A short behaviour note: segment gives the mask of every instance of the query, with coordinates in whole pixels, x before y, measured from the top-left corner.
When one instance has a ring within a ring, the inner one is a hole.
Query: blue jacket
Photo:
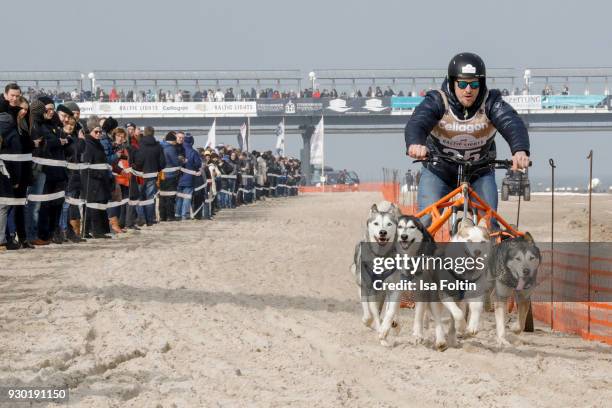
[[[185,151],[185,157],[186,161],[183,165],[183,167],[189,170],[195,171],[199,171],[202,165],[202,161],[199,154],[193,147],[194,140],[192,136],[186,135],[183,142],[183,146]],[[178,187],[194,187],[194,182],[195,176],[182,172],[180,177]]]
[[[512,154],[518,151],[526,151],[528,155],[530,147],[528,132],[524,123],[513,107],[504,101],[499,90],[493,89],[488,91],[488,95],[484,107],[485,114],[509,145]],[[442,97],[438,91],[434,90],[428,92],[423,100],[415,109],[405,128],[405,140],[407,149],[412,144],[426,145],[430,151],[440,150],[439,144],[431,134],[431,132],[445,114],[445,106]],[[475,115],[487,92],[486,86],[482,86],[475,102],[470,108],[465,110],[454,94],[450,90],[446,79],[442,84],[441,90],[446,94],[450,108],[455,116],[460,119],[469,119]],[[436,166],[424,163],[427,168],[447,183],[451,187],[455,187],[457,176],[457,167],[445,162],[441,162]],[[494,140],[481,148],[480,157],[484,157],[485,154],[495,154],[496,150]],[[485,174],[484,170],[479,175]]]
[[[102,138],[101,137],[100,142],[104,150],[106,158],[107,158],[107,162],[112,165],[116,163],[117,162],[119,158],[118,156],[113,149],[113,144],[112,140],[108,134],[104,134]]]
[[[160,143],[162,147],[166,162],[166,168],[180,167],[178,155],[175,146],[170,144],[165,141],[161,141]],[[171,172],[165,173],[165,178],[172,178],[177,177],[179,172],[175,171],[176,172]]]

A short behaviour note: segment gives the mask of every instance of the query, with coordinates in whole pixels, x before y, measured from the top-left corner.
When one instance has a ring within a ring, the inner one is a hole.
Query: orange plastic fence
[[[610,285],[612,274],[612,258],[606,258],[591,256],[591,278],[589,283],[588,272],[588,257],[582,254],[554,250],[554,265],[551,261],[551,250],[543,251],[543,261],[540,268],[548,278],[538,286],[535,296],[539,299],[546,298],[552,299],[547,302],[532,302],[532,310],[535,318],[548,324],[554,330],[570,333],[577,334],[586,339],[601,341],[612,345],[612,304],[608,302],[597,302],[598,297],[608,299],[612,293],[612,285]],[[589,286],[591,290],[591,302],[581,301],[588,298]],[[570,302],[559,302],[554,299],[572,300],[572,296],[574,301]],[[551,276],[553,265],[555,270]]]

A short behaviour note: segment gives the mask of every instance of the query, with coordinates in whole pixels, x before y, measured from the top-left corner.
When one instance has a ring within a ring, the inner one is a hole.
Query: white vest
[[[490,143],[496,134],[497,130],[486,115],[484,106],[488,96],[488,90],[483,100],[475,115],[469,119],[464,120],[457,118],[450,108],[448,102],[446,94],[439,90],[445,105],[445,112],[441,120],[439,121],[431,132],[436,146],[441,152],[455,154],[461,154],[465,159],[478,160],[484,153],[488,152]]]

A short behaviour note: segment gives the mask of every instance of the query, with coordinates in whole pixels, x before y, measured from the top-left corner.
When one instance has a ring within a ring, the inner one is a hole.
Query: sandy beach
[[[111,240],[38,248],[32,251],[0,252],[0,385],[27,384],[69,384],[72,407],[410,407],[498,406],[519,407],[605,407],[612,398],[612,347],[555,332],[536,322],[536,332],[507,336],[514,346],[500,351],[495,344],[493,314],[486,314],[483,331],[442,353],[434,350],[431,342],[416,346],[411,335],[412,310],[400,310],[401,334],[391,337],[393,348],[381,347],[374,332],[361,325],[358,291],[349,272],[354,247],[362,235],[368,208],[381,197],[378,193],[311,194],[272,200],[221,212],[215,220],[161,224]],[[586,197],[558,197],[557,203],[556,241],[581,241],[586,239]],[[533,195],[531,202],[522,202],[521,226],[543,242],[549,239],[550,197]],[[594,197],[593,240],[612,241],[612,196]],[[511,219],[515,218],[516,201],[500,203],[500,211]]]

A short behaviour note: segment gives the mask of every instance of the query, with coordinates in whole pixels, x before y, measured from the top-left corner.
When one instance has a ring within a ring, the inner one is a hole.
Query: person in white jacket
[[[253,150],[253,154],[256,158],[256,162],[255,173],[257,186],[259,188],[256,192],[256,198],[261,197],[262,193],[261,187],[264,187],[267,181],[267,166],[266,162],[259,152]]]

